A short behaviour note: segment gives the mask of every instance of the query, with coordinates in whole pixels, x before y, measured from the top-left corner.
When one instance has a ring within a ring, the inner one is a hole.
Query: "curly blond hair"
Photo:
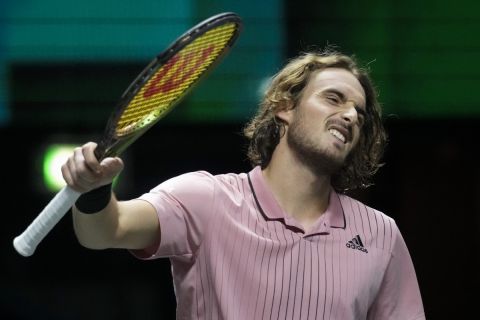
[[[273,153],[284,132],[283,123],[275,117],[279,111],[296,106],[312,74],[327,68],[341,68],[349,71],[356,77],[364,89],[366,97],[366,116],[358,144],[352,151],[341,170],[332,176],[332,185],[336,191],[343,192],[353,189],[368,187],[371,183],[371,179],[381,166],[380,161],[386,144],[387,136],[382,122],[380,105],[377,99],[377,94],[367,70],[360,68],[354,58],[329,49],[319,52],[307,52],[289,61],[284,68],[275,75],[266,91],[257,113],[244,128],[244,134],[249,140],[249,145],[247,155],[252,165],[264,168],[269,164]]]

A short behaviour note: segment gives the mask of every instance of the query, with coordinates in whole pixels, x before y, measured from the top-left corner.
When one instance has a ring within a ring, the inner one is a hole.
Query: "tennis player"
[[[65,180],[74,189],[83,193],[73,209],[74,228],[80,244],[92,249],[125,248],[141,259],[170,258],[176,295],[178,319],[373,319],[419,320],[425,318],[420,291],[411,257],[397,225],[392,218],[346,195],[347,190],[367,187],[379,167],[386,138],[377,96],[368,74],[352,58],[337,52],[328,51],[304,53],[293,59],[275,76],[266,92],[257,114],[245,127],[245,134],[250,142],[248,155],[254,167],[250,172],[215,175],[202,171],[183,174],[160,184],[149,192],[129,201],[118,201],[111,189],[111,181],[124,167],[121,158],[106,158],[99,164],[94,155],[95,143],[88,143],[76,149],[62,169]]]

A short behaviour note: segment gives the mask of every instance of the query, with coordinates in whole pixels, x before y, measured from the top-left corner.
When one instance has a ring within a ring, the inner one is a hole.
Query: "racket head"
[[[222,59],[226,55],[237,39],[242,29],[242,20],[236,13],[228,12],[216,15],[196,25],[174,41],[168,48],[154,58],[124,92],[114,111],[110,117],[104,134],[95,152],[98,159],[118,155],[125,150],[128,146],[168,113],[191,91],[193,87],[213,69]]]

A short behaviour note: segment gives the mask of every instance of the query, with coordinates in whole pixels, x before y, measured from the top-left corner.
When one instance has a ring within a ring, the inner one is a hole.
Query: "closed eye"
[[[366,115],[367,115],[365,110],[357,106],[356,105],[355,109],[358,115],[358,118],[360,125],[363,125],[365,121]]]
[[[335,105],[341,104],[343,101],[341,97],[336,94],[328,93],[325,97],[327,101]]]

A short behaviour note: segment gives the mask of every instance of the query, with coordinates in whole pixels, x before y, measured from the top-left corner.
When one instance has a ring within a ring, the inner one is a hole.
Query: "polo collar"
[[[287,225],[304,231],[302,227],[282,209],[266,182],[261,169],[260,166],[255,166],[248,174],[249,183],[260,211],[266,220],[277,220],[282,222]],[[340,197],[332,188],[329,198],[329,204],[326,210],[317,223],[313,227],[310,233],[320,233],[324,232],[328,233],[328,228],[340,228],[345,229],[346,225],[346,220]]]

